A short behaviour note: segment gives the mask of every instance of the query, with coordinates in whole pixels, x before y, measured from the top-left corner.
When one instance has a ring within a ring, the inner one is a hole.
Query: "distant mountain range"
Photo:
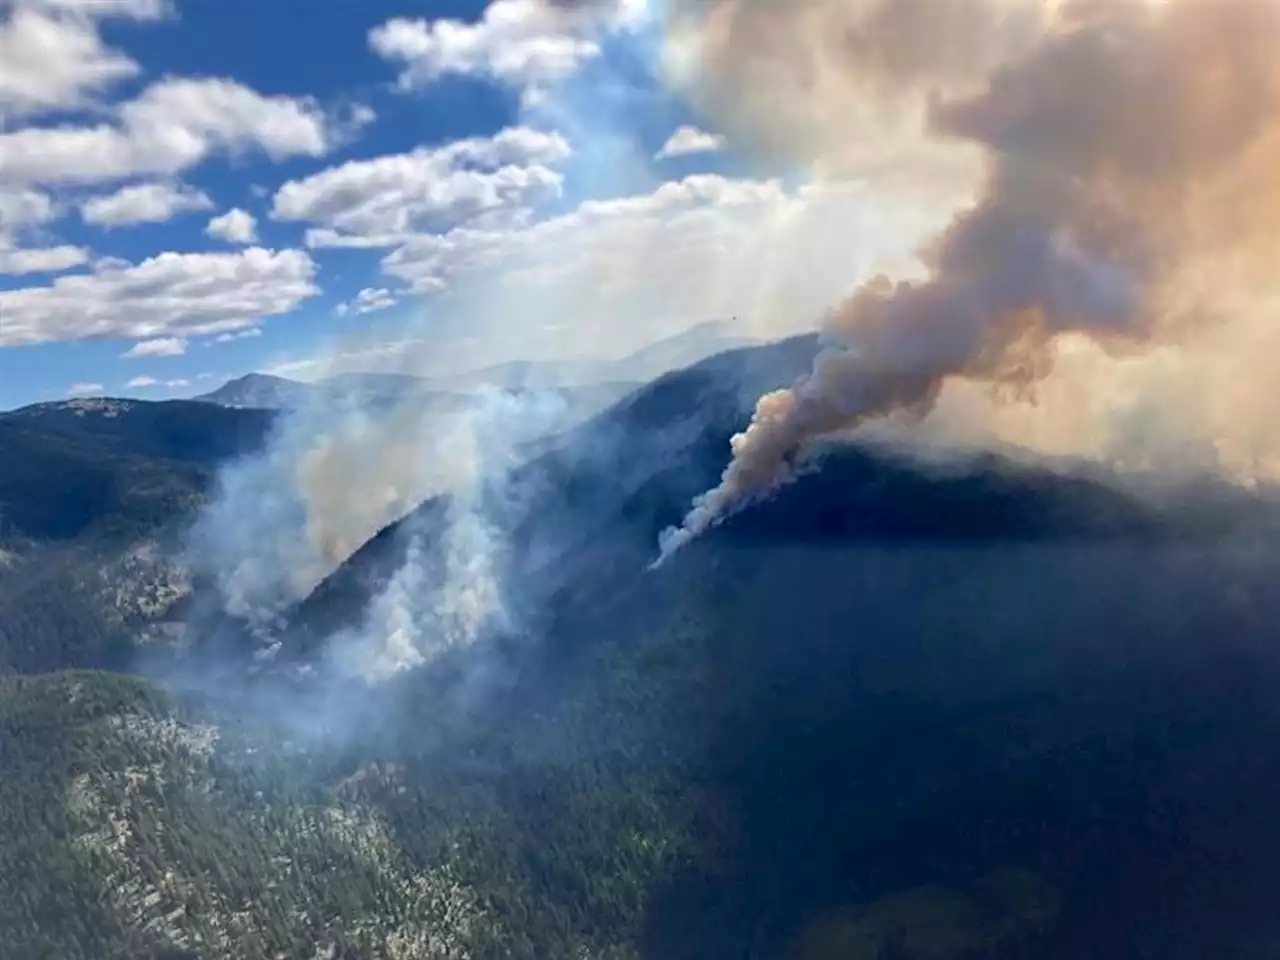
[[[480,384],[470,389],[442,390],[435,387],[431,379],[389,374],[346,374],[309,382],[298,381],[267,374],[251,373],[227,382],[214,391],[191,399],[228,408],[285,410],[351,404],[370,410],[388,409],[407,402],[423,413],[453,414],[474,408],[479,401]],[[635,389],[640,384],[625,382],[604,382],[576,386],[518,387],[505,386],[498,388],[511,392],[540,392],[557,394],[584,416],[597,411]]]
[[[425,409],[449,412],[468,407],[476,391],[486,386],[511,391],[555,391],[584,409],[597,410],[664,373],[687,366],[719,352],[759,342],[736,332],[731,322],[708,321],[619,359],[510,362],[461,374],[423,377],[386,373],[348,373],[306,382],[256,372],[231,380],[219,388],[193,399],[229,407],[287,409],[325,400],[346,400],[374,406],[394,404],[408,398]]]

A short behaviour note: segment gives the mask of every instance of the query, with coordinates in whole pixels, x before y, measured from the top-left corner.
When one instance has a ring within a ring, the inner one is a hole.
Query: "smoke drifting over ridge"
[[[696,501],[680,529],[663,534],[663,557],[743,503],[786,482],[808,442],[891,413],[927,416],[947,382],[962,378],[1024,393],[1052,372],[1057,345],[1065,336],[1086,337],[1112,355],[1132,354],[1222,324],[1231,311],[1273,295],[1269,246],[1280,232],[1276,162],[1280,157],[1280,7],[1269,2],[1093,0],[943,4],[901,0],[856,3],[725,0],[676,3],[671,30],[679,57],[676,78],[691,82],[708,108],[727,110],[726,127],[769,150],[789,149],[816,169],[848,175],[874,160],[860,155],[863,137],[876,126],[937,155],[979,156],[984,174],[978,197],[922,255],[929,276],[921,282],[871,281],[824,318],[831,345],[796,385],[761,397],[750,426],[732,441],[733,458],[719,484]],[[735,87],[743,92],[735,106],[721,93]],[[851,123],[827,123],[847,106]]]

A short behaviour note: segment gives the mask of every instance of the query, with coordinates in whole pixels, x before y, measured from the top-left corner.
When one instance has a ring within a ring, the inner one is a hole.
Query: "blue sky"
[[[572,11],[525,0],[0,0],[0,192],[0,408],[76,394],[187,396],[254,369],[306,378],[352,368],[434,373],[525,356],[617,355],[710,317],[738,315],[768,327],[802,325],[857,278],[848,241],[850,191],[818,192],[791,171],[748,163],[705,116],[660,81],[661,12],[651,0],[606,0]],[[875,210],[861,201],[853,221],[873,231]]]

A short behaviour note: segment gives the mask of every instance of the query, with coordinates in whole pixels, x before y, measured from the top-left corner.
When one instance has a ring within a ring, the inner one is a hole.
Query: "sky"
[[[735,317],[745,333],[774,336],[806,328],[884,258],[902,257],[935,225],[937,211],[904,209],[858,183],[822,181],[740,151],[670,83],[663,67],[661,0],[608,0],[575,6],[528,0],[0,0],[0,409],[72,396],[184,397],[253,370],[306,379],[353,370],[441,374],[513,359],[618,356],[705,320]]]

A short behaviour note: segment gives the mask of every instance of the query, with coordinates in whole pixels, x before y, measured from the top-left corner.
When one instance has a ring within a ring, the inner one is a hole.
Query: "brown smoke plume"
[[[1270,0],[1064,0],[1058,3],[1005,0],[950,4],[926,0],[782,3],[765,0],[677,4],[677,30],[698,22],[706,34],[693,74],[715,106],[722,85],[737,83],[742,91],[732,122],[759,125],[758,143],[818,145],[813,161],[849,152],[831,128],[798,136],[795,117],[835,116],[832,102],[781,109],[779,90],[847,98],[850,116],[896,115],[907,130],[916,117],[922,142],[979,149],[985,170],[982,192],[924,254],[929,279],[910,283],[871,282],[833,310],[824,323],[832,344],[795,386],[761,397],[750,426],[731,441],[733,458],[718,486],[698,498],[681,528],[663,534],[663,557],[743,503],[790,480],[794,462],[812,440],[892,412],[927,413],[947,380],[962,378],[1025,391],[1050,372],[1055,342],[1064,335],[1087,336],[1112,352],[1141,350],[1213,323],[1240,297],[1276,286],[1270,261],[1280,232],[1280,57],[1280,8]],[[985,29],[1004,24],[965,61],[961,10]],[[787,59],[790,53],[813,50],[812,18],[827,16],[819,68]],[[790,69],[798,79],[824,71],[822,83],[780,82],[761,94],[745,84],[753,77],[776,80]],[[839,17],[859,16],[841,31]],[[785,135],[769,118],[781,116]]]

